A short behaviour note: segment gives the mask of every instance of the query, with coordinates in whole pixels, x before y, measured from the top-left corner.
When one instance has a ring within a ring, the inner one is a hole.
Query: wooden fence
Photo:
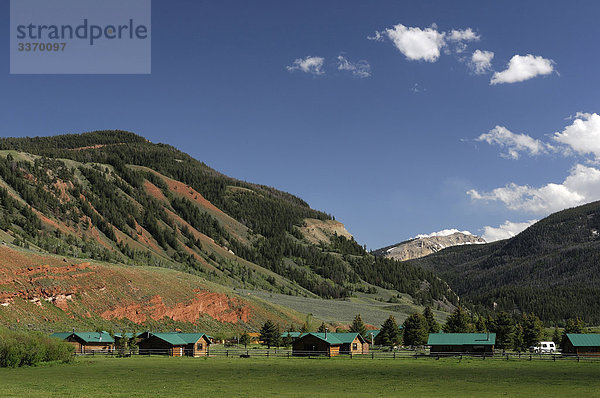
[[[600,356],[586,356],[574,354],[548,353],[535,353],[497,352],[493,354],[489,353],[439,353],[431,354],[426,350],[419,350],[372,351],[367,354],[353,354],[349,352],[342,352],[334,358],[353,360],[402,359],[423,359],[438,360],[444,358],[453,358],[459,361],[468,358],[484,360],[523,361],[537,361],[541,360],[548,361],[600,361]],[[231,348],[220,346],[209,349],[207,353],[200,356],[207,358],[332,358],[326,351],[295,351],[285,348],[257,349]],[[138,356],[171,355],[171,349],[145,349],[141,351],[135,350],[88,350],[76,353],[77,356],[92,356],[96,355],[115,356]]]

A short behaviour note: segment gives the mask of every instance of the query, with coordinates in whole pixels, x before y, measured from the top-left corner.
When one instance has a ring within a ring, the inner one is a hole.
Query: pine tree
[[[534,346],[539,342],[542,336],[543,332],[543,325],[540,319],[532,313],[528,315],[524,314],[522,319],[523,335],[523,342],[525,347],[529,347]]]
[[[428,325],[428,332],[431,333],[437,333],[440,331],[440,327],[439,323],[435,320],[434,315],[432,309],[428,306],[424,309],[423,313]]]
[[[354,320],[349,330],[350,332],[355,333],[359,333],[363,337],[366,333],[366,328],[364,322],[363,322],[360,314],[358,314],[354,319]]]
[[[403,324],[403,340],[405,345],[418,346],[427,344],[427,342],[429,331],[429,326],[425,317],[422,314],[416,313],[406,318]]]
[[[319,326],[319,328],[317,330],[318,333],[325,333],[327,329],[327,328],[324,322]]]
[[[244,332],[240,337],[239,343],[243,345],[246,349],[248,345],[249,344],[251,343],[251,339],[248,333],[246,332]]]
[[[585,322],[579,318],[574,319],[568,319],[565,326],[562,337],[560,347],[564,348],[568,339],[566,334],[579,334],[584,333]]]
[[[515,331],[515,327],[513,319],[505,312],[500,312],[490,327],[490,331],[495,332],[496,334],[496,347],[503,349],[510,348],[513,344],[514,337]]]
[[[382,345],[392,347],[400,344],[401,340],[401,335],[398,326],[394,317],[390,315],[390,316],[384,323],[381,328],[380,333]]]
[[[446,323],[443,327],[443,331],[446,333],[468,333],[473,332],[474,328],[470,321],[470,318],[464,310],[459,305],[451,315],[447,318]]]
[[[260,338],[269,348],[272,346],[276,346],[276,347],[280,345],[281,338],[279,326],[274,323],[268,319],[262,327],[260,333]]]
[[[554,329],[552,339],[552,340],[555,344],[557,348],[558,347],[561,345],[561,336],[559,330],[557,326],[555,326]]]
[[[521,324],[517,324],[515,328],[515,331],[512,344],[514,350],[521,352],[526,351],[527,347],[525,344],[524,339],[524,333],[523,328]]]

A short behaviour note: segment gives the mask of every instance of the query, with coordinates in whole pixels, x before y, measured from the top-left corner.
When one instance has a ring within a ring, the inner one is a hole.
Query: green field
[[[138,357],[120,359],[95,357],[79,359],[72,365],[57,364],[30,368],[0,369],[0,397],[148,397],[221,396],[225,397],[332,396],[417,396],[421,397],[460,396],[587,397],[600,396],[600,362],[550,361],[511,361],[471,359],[459,361],[455,359],[436,360],[427,358],[423,359],[382,360],[338,358],[334,359],[246,359]]]

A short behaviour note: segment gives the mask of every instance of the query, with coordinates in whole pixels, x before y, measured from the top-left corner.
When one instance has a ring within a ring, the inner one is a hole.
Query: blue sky
[[[10,75],[8,40],[0,41],[0,52],[4,58],[0,79],[0,117],[3,121],[2,136],[35,136],[118,128],[135,132],[155,142],[169,143],[230,176],[275,187],[299,195],[313,207],[334,214],[360,242],[374,249],[420,234],[455,228],[496,239],[520,231],[527,223],[562,208],[600,199],[600,78],[598,2],[515,2],[377,1],[156,1],[152,2],[152,73],[148,75]],[[0,4],[0,13],[8,26],[9,6],[7,1]]]

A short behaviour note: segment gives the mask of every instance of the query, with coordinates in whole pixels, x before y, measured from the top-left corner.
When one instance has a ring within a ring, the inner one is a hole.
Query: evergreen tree
[[[539,342],[542,336],[543,332],[543,325],[540,319],[532,313],[528,315],[524,314],[522,319],[523,335],[523,340],[525,347],[529,347],[534,346]]]
[[[317,330],[318,333],[325,333],[327,329],[327,328],[324,322],[322,322],[322,323]]]
[[[557,326],[555,326],[554,329],[552,339],[553,342],[555,343],[556,347],[560,347],[561,345],[562,339],[559,330]]]
[[[273,345],[276,347],[280,345],[281,336],[279,326],[273,323],[272,321],[268,320],[263,325],[260,332],[260,338],[270,349]]]
[[[584,321],[579,318],[574,319],[568,319],[565,325],[561,341],[560,348],[564,348],[568,339],[566,334],[579,334],[584,333],[585,324]]]
[[[424,310],[423,313],[428,325],[428,332],[431,333],[437,333],[440,331],[440,327],[439,323],[435,320],[433,312],[431,308],[432,307],[427,306]]]
[[[515,330],[515,325],[513,319],[505,312],[500,312],[490,327],[490,331],[495,332],[496,334],[496,347],[503,349],[509,348],[513,346]]]
[[[470,318],[466,312],[459,305],[451,315],[447,318],[446,323],[443,327],[443,331],[446,333],[466,333],[473,332],[474,328],[470,321]]]
[[[482,333],[488,331],[488,327],[485,320],[482,316],[478,316],[475,318],[474,327],[476,332]]]
[[[402,337],[396,321],[394,317],[390,315],[390,316],[384,323],[381,328],[380,333],[382,345],[392,347],[400,344]]]
[[[515,328],[515,331],[512,345],[514,350],[519,351],[517,352],[522,352],[526,351],[527,347],[524,340],[524,332],[523,328],[521,324],[517,324]]]
[[[429,326],[427,320],[422,314],[416,313],[406,318],[403,324],[403,340],[405,345],[418,346],[427,344],[427,341],[429,333]]]
[[[366,328],[364,322],[363,322],[360,314],[358,314],[354,319],[354,320],[349,330],[349,332],[355,333],[359,333],[362,336],[364,336],[366,332]]]
[[[239,343],[243,345],[246,349],[248,345],[249,344],[251,343],[251,338],[247,332],[244,332],[240,337]]]

